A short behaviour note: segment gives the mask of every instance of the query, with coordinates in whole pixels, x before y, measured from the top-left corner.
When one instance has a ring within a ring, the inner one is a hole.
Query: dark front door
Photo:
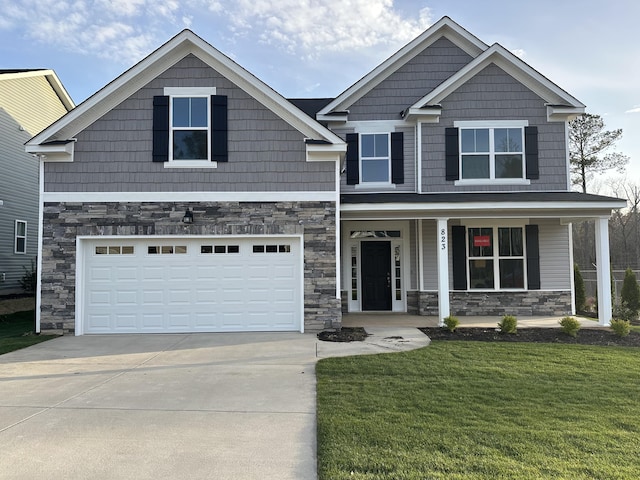
[[[391,249],[390,242],[384,241],[367,241],[361,243],[361,267],[362,299],[362,310],[387,311],[391,310]]]

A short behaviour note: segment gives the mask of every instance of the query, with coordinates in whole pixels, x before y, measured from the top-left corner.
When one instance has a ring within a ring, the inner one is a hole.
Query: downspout
[[[42,282],[43,232],[44,189],[44,155],[36,155],[39,162],[39,190],[38,213],[38,228],[37,251],[36,292],[35,323],[35,333],[40,335],[41,329],[41,290]]]
[[[416,151],[417,173],[416,183],[417,185],[417,193],[420,194],[422,193],[422,139],[422,122],[418,120],[417,124],[416,137]]]
[[[335,240],[336,244],[336,298],[339,302],[340,307],[340,311],[342,311],[341,300],[341,250],[340,246],[341,244],[340,211],[340,182],[341,162],[340,160],[336,162],[336,178],[335,182],[336,196],[335,206],[336,230]]]

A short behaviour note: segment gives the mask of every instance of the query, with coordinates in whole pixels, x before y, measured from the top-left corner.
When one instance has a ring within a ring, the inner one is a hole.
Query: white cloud
[[[513,54],[517,57],[521,59],[524,59],[526,55],[526,51],[523,49],[515,49],[511,50],[512,55]]]
[[[393,0],[239,0],[226,2],[225,8],[221,9],[219,0],[206,1],[210,10],[227,15],[235,34],[243,36],[259,30],[258,38],[260,42],[273,45],[286,51],[304,58],[314,58],[325,52],[337,52],[383,45],[398,45],[408,42],[427,28],[432,20],[428,7],[421,10],[418,18],[404,18],[394,10]]]
[[[0,25],[1,29],[18,31],[25,40],[56,47],[63,51],[89,55],[127,65],[138,61],[168,38],[167,31],[172,34],[189,22],[188,17],[179,14],[180,4],[174,0],[65,0],[0,0],[0,9],[3,13]]]
[[[0,29],[12,31],[25,40],[53,47],[61,51],[77,53],[109,60],[122,65],[129,65],[138,61],[181,29],[196,23],[211,25],[228,41],[247,39],[267,45],[302,59],[317,59],[325,53],[333,54],[358,50],[365,55],[373,50],[386,53],[408,42],[427,28],[432,20],[430,10],[425,7],[418,14],[408,18],[395,9],[392,0],[112,0],[0,0]]]
[[[635,106],[631,109],[625,111],[625,113],[640,113],[640,105],[633,105]]]

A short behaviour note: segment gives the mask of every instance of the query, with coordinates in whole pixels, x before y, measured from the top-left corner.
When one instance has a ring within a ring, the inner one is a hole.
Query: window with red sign
[[[468,235],[469,289],[525,289],[524,254],[524,240],[522,227],[500,227],[496,228],[468,228]],[[495,279],[498,279],[497,286]]]

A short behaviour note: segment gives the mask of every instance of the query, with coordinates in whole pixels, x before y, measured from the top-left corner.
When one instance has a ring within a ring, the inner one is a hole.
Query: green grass
[[[567,479],[636,479],[640,470],[640,366],[640,351],[632,348],[520,343],[504,344],[446,341],[406,353],[326,359],[317,364],[318,442],[319,480],[360,479]]]
[[[57,335],[34,335],[35,325],[35,310],[30,311],[20,312],[10,314],[0,315],[0,355],[6,353],[33,345],[56,337]]]

